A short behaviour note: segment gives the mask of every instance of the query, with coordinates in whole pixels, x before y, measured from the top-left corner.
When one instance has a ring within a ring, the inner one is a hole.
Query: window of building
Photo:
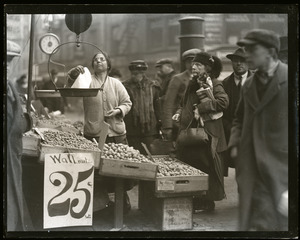
[[[147,43],[148,47],[152,50],[159,49],[163,48],[163,18],[157,18],[153,19],[150,19],[148,23],[147,39]]]

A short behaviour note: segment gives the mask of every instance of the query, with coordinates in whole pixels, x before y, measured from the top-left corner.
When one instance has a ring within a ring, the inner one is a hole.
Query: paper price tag
[[[166,180],[158,180],[157,190],[158,189],[160,191],[174,191],[175,189],[175,183],[174,181]]]
[[[70,226],[88,226],[92,225],[93,197],[94,174],[93,159],[89,153],[59,153],[55,154],[45,154],[44,177],[44,228],[56,228]]]

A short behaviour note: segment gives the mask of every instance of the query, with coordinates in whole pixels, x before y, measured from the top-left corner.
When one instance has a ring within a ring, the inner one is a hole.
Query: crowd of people
[[[237,49],[226,57],[231,60],[233,71],[226,79],[219,79],[222,69],[222,61],[217,57],[196,48],[183,52],[182,57],[185,70],[177,74],[172,60],[167,58],[159,59],[156,63],[157,79],[152,79],[147,76],[148,63],[143,60],[133,60],[128,67],[132,76],[121,83],[121,73],[113,68],[109,55],[101,51],[92,58],[93,73],[90,88],[100,88],[97,97],[83,97],[84,119],[84,136],[88,139],[99,139],[102,125],[105,121],[109,126],[106,142],[122,143],[132,146],[143,154],[147,154],[141,143],[145,143],[150,152],[156,139],[173,142],[173,148],[167,154],[173,154],[179,159],[209,174],[209,188],[202,196],[194,196],[193,201],[194,211],[214,211],[216,202],[225,199],[224,177],[228,176],[228,167],[235,168],[239,197],[239,230],[287,230],[288,204],[287,196],[288,190],[288,114],[288,78],[286,60],[280,61],[279,56],[287,56],[280,51],[280,38],[272,31],[261,29],[250,30],[237,44]],[[114,204],[109,200],[108,193],[113,191],[113,178],[95,176],[96,184],[101,185],[94,194],[98,204],[94,207],[95,217],[98,211],[111,213]],[[83,66],[76,66],[68,72],[66,87],[71,87],[78,76],[85,71]],[[130,200],[127,193],[137,182],[128,180],[125,184],[124,195],[125,213],[130,210]],[[15,132],[19,137],[23,130],[13,129],[8,125],[8,133]],[[8,162],[13,161],[14,156],[8,155]],[[7,198],[20,199],[9,194]]]

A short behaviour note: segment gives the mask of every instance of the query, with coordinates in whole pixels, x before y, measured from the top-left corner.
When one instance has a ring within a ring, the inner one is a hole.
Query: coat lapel
[[[280,84],[283,82],[287,79],[287,76],[285,76],[285,73],[288,73],[284,71],[283,66],[280,62],[279,65],[276,71],[272,80],[271,81],[270,85],[263,96],[259,106],[257,110],[257,112],[259,112],[275,97],[278,93],[280,89]]]
[[[256,88],[256,84],[254,76],[251,77],[251,78],[246,81],[250,81],[249,84],[246,85],[245,93],[245,97],[250,105],[255,110],[257,109],[259,105],[259,101]]]

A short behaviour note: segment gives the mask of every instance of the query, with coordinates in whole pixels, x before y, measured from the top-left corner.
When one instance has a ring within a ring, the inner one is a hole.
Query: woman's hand
[[[235,147],[232,147],[230,151],[230,155],[232,159],[233,157],[233,159],[237,157],[238,155],[238,149],[235,145]]]
[[[106,116],[104,117],[113,117],[117,115],[122,113],[120,109],[116,108],[118,109],[115,109],[108,111]]]
[[[80,65],[79,65],[76,67],[71,69],[68,73],[68,74],[72,80],[76,80],[80,73],[83,74],[84,74],[85,70],[84,72],[84,67]]]
[[[173,115],[172,120],[177,121],[175,122],[179,122],[180,118],[180,114],[176,113],[178,114]]]

